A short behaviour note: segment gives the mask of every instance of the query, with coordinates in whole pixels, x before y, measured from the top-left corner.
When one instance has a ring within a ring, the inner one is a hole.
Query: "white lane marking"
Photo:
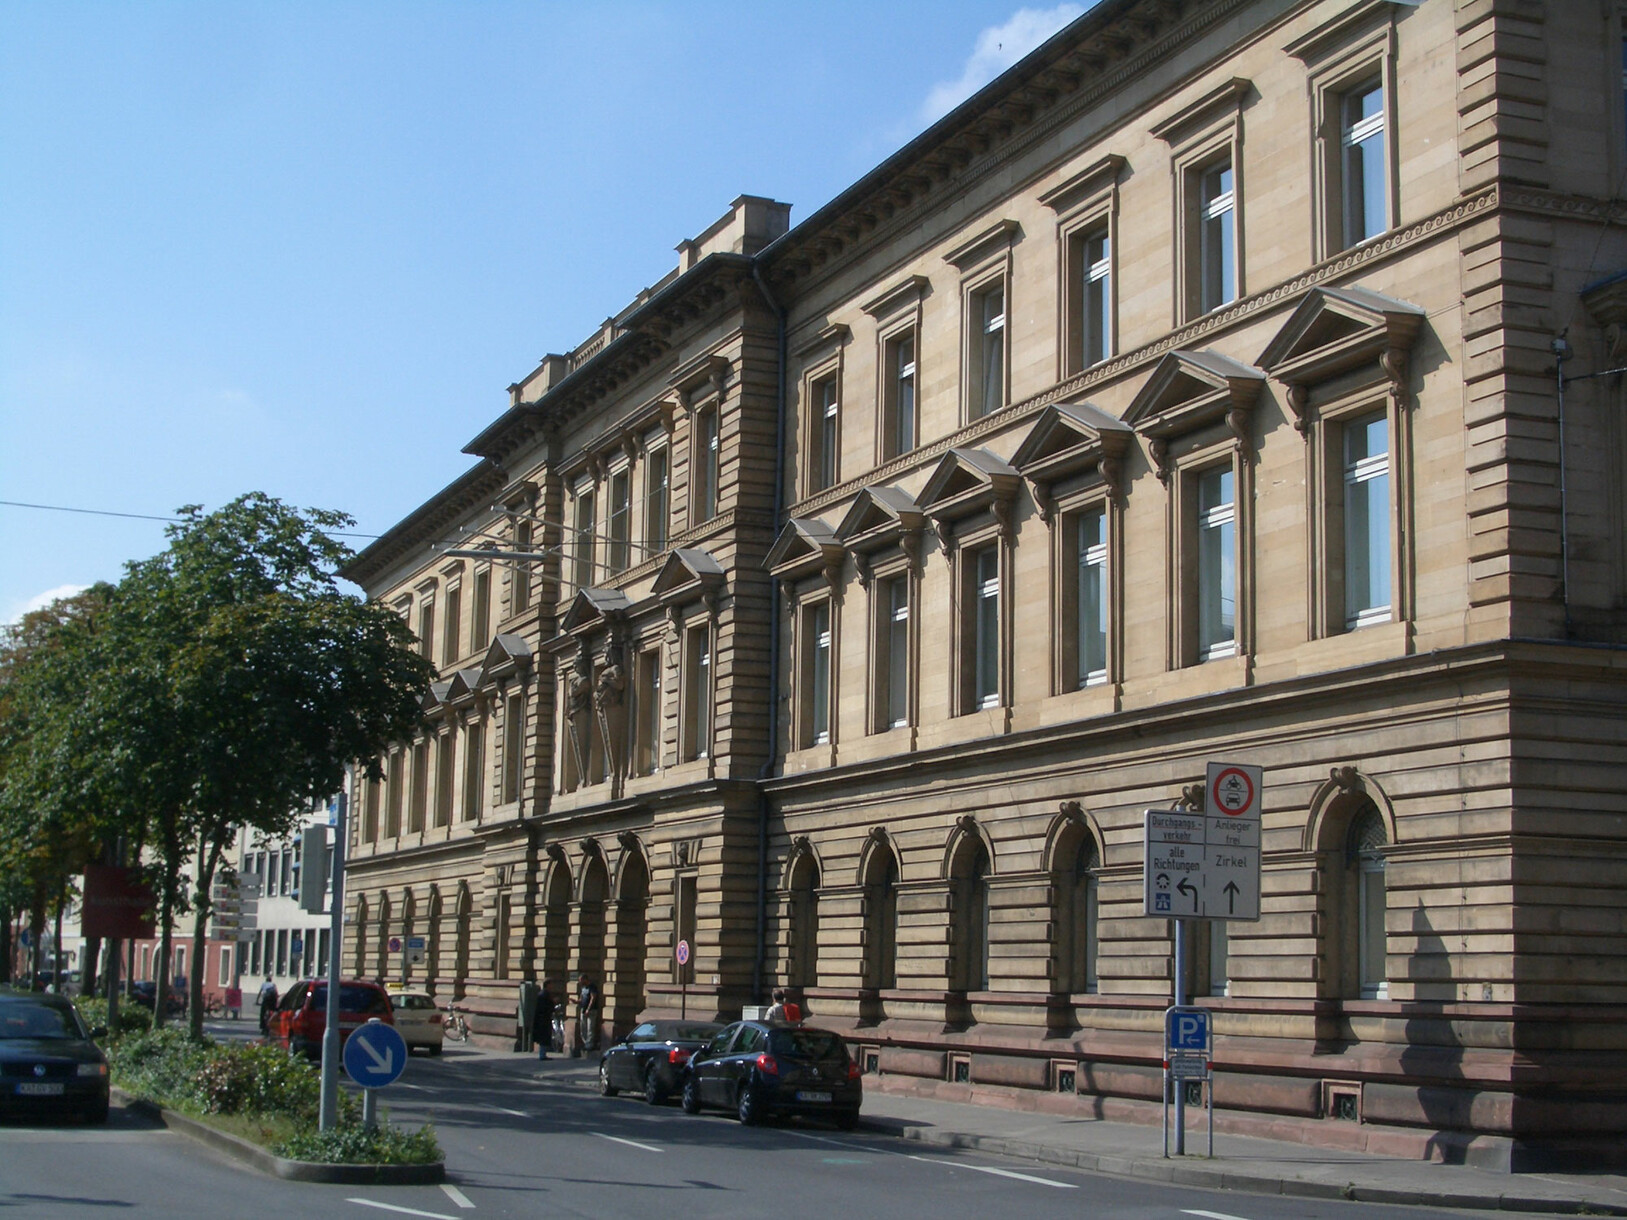
[[[661,1148],[632,1140],[596,1132],[594,1134],[600,1138],[641,1149],[649,1152],[660,1153],[665,1152]]]
[[[527,1112],[501,1107],[491,1107],[499,1112],[522,1118],[529,1118],[530,1116]]]
[[[430,1220],[457,1220],[453,1216],[437,1213],[361,1198],[347,1198],[347,1202],[402,1214],[430,1218]]]
[[[454,1185],[443,1183],[441,1188],[460,1209],[473,1209],[476,1205]]]
[[[404,1088],[424,1092],[435,1092],[436,1090],[424,1086],[398,1081],[397,1083]]]
[[[832,1145],[851,1151],[875,1151],[867,1146],[810,1133],[786,1129],[781,1131],[782,1134]]]
[[[1062,1189],[1078,1189],[1077,1184],[1061,1182],[990,1166],[985,1166],[956,1161],[951,1161],[912,1155],[910,1158],[918,1161],[949,1166]]]
[[[1182,1209],[1183,1214],[1206,1218],[1206,1220],[1246,1220],[1248,1219],[1223,1213],[1196,1209]]]

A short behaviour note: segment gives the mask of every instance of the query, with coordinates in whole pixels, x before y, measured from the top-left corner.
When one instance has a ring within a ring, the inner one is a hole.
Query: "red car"
[[[268,1033],[272,1042],[287,1049],[290,1055],[301,1054],[311,1059],[320,1059],[327,1014],[327,983],[323,980],[307,980],[291,986],[268,1021]],[[381,986],[372,982],[345,980],[340,983],[340,1013],[341,1047],[351,1031],[374,1018],[393,1026],[393,1010],[387,991]]]

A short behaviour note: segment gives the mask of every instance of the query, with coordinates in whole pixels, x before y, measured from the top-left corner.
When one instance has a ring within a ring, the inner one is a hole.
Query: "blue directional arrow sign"
[[[405,1067],[408,1053],[404,1039],[392,1026],[373,1019],[352,1032],[345,1043],[343,1058],[344,1070],[357,1085],[370,1089],[386,1086],[398,1079]]]

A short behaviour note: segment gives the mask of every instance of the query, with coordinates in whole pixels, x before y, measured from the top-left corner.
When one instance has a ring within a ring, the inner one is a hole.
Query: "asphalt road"
[[[864,1131],[848,1134],[802,1122],[746,1129],[725,1115],[685,1116],[675,1105],[652,1110],[640,1099],[598,1097],[591,1064],[451,1050],[442,1059],[414,1058],[400,1083],[386,1092],[390,1119],[409,1126],[434,1122],[453,1179],[447,1186],[365,1187],[289,1183],[265,1177],[118,1107],[106,1128],[0,1123],[0,1217],[158,1217],[209,1220],[243,1214],[383,1220],[387,1217],[586,1217],[601,1218],[817,1216],[825,1220],[912,1218],[985,1220],[1007,1216],[1115,1220],[1348,1220],[1386,1217],[1431,1220],[1491,1214],[1370,1206],[1192,1190],[968,1153],[950,1152]]]

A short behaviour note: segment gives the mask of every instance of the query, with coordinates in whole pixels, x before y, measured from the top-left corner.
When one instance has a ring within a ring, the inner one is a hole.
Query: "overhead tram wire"
[[[5,500],[0,500],[0,507],[15,507],[47,511],[172,523],[179,523],[185,519],[174,516],[166,516],[43,504]],[[375,540],[382,536],[351,531],[325,531],[339,537],[351,537]]]

